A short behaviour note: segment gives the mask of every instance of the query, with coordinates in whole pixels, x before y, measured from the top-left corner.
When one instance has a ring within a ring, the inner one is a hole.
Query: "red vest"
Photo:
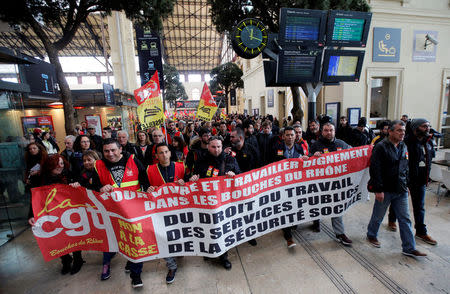
[[[122,181],[120,186],[115,182],[110,172],[102,160],[96,160],[95,164],[95,168],[99,177],[100,181],[103,186],[107,185],[111,185],[115,188],[126,188],[130,190],[136,191],[140,191],[139,176],[139,171],[137,166],[134,161],[134,154],[129,157],[129,158],[126,164],[124,173]]]
[[[147,174],[150,184],[150,186],[161,186],[165,184],[166,183],[158,167],[158,164],[152,164],[154,165],[149,165],[147,168]],[[183,179],[185,173],[184,164],[180,162],[175,162],[175,171],[174,180]]]

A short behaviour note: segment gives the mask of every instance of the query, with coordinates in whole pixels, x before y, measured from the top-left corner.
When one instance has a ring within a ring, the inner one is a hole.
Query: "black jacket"
[[[272,147],[271,143],[272,144],[274,136],[270,134],[259,133],[257,138],[260,156],[261,162],[261,166],[263,166],[270,163],[272,155],[271,156]]]
[[[195,164],[193,174],[196,175],[198,174],[201,178],[213,177],[214,170],[218,170],[217,176],[224,176],[227,172],[231,171],[237,174],[241,173],[239,166],[235,158],[230,155],[226,154],[223,152],[217,157],[215,157],[208,152],[204,157]]]
[[[285,149],[286,151],[286,146],[284,142],[282,142],[280,143],[275,145],[272,150],[272,162],[280,161],[281,160],[286,159],[286,157],[284,155]],[[304,152],[302,147],[298,144],[296,144],[295,142],[293,147],[295,151],[295,158],[298,158],[302,155],[304,155]]]
[[[256,168],[260,166],[259,152],[253,145],[249,143],[245,140],[244,144],[241,150],[237,150],[234,146],[232,149],[233,153],[231,154],[236,160],[238,164],[241,171],[242,172],[246,172]]]
[[[313,154],[318,151],[322,153],[332,152],[336,151],[341,150],[352,148],[352,146],[341,140],[335,138],[334,140],[330,141],[322,137],[321,137],[309,147],[309,156],[315,155]]]
[[[409,159],[409,185],[419,186],[426,185],[428,181],[429,174],[431,169],[431,161],[435,156],[435,152],[432,141],[431,142],[431,137],[425,138],[423,140],[419,141],[415,135],[411,135],[404,141],[407,147]]]
[[[352,132],[352,128],[351,126],[347,124],[346,126],[339,126],[336,131],[336,138],[342,140],[347,143],[350,143],[351,134]]]
[[[370,144],[369,138],[367,134],[364,132],[359,131],[357,128],[354,128],[351,133],[350,140],[349,139],[348,143],[355,147],[362,146],[369,144]]]
[[[408,173],[408,154],[406,146],[404,142],[400,142],[396,148],[387,138],[385,138],[375,146],[372,152],[370,167],[370,179],[368,185],[368,190],[371,192],[388,192],[403,193],[407,191]]]

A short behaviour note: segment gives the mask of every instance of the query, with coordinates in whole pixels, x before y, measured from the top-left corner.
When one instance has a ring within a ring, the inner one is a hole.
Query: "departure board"
[[[292,8],[281,8],[280,19],[279,41],[282,46],[288,46],[288,50],[294,49],[292,46],[314,47],[323,46],[325,39],[325,35],[327,11]]]
[[[365,20],[363,19],[340,18],[336,18],[335,20],[333,32],[332,36],[332,40],[347,41],[361,41],[364,29]]]
[[[327,71],[328,76],[354,76],[356,72],[358,61],[358,56],[330,56],[329,66],[328,69],[328,73]]]
[[[287,16],[286,20],[285,41],[310,40],[317,40],[319,35],[320,22],[320,18],[314,17],[292,16]]]
[[[320,72],[321,53],[322,51],[318,50],[296,51],[287,50],[281,52],[280,57],[278,61],[277,68],[277,83],[294,83],[304,81],[318,81]]]

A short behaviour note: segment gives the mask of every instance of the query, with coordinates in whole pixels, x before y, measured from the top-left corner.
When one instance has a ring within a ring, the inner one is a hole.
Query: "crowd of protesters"
[[[299,122],[287,117],[281,125],[271,114],[264,117],[234,114],[223,120],[218,119],[206,122],[184,117],[176,121],[167,120],[163,127],[137,131],[135,139],[130,138],[126,131],[113,132],[108,126],[102,130],[102,136],[97,136],[95,127],[84,122],[78,125],[73,135],[68,135],[64,140],[65,149],[60,151],[53,134],[36,130],[30,137],[25,156],[26,164],[25,181],[27,191],[34,187],[57,183],[69,184],[75,187],[81,186],[102,192],[108,192],[117,187],[125,187],[133,190],[154,191],[157,187],[169,182],[181,184],[201,178],[220,176],[233,176],[283,159],[300,158],[307,160],[312,156],[320,156],[324,153],[370,144],[375,145],[370,170],[369,190],[375,193],[376,199],[367,234],[367,240],[376,247],[381,247],[376,235],[383,216],[390,204],[389,228],[395,232],[398,219],[402,240],[403,254],[418,257],[426,255],[416,249],[407,207],[408,188],[411,194],[415,219],[416,237],[432,245],[438,243],[428,235],[424,221],[424,196],[434,151],[433,140],[438,134],[430,132],[429,122],[424,119],[409,120],[406,115],[401,118],[405,121],[379,121],[377,134],[368,126],[366,117],[361,118],[355,127],[350,126],[346,117],[341,117],[336,129],[329,117],[323,115],[309,121],[305,130]],[[61,257],[63,267],[61,274],[77,273],[84,263],[81,252]],[[332,218],[333,229],[336,235],[336,240],[346,246],[352,246],[352,241],[345,234],[343,216]],[[133,287],[143,286],[141,278],[142,263],[128,262],[125,269],[130,275]],[[115,252],[104,252],[101,280],[110,278],[110,264]],[[177,265],[174,258],[166,258],[168,273],[166,277],[167,284],[174,281]],[[290,227],[282,230],[288,248],[296,246]],[[225,253],[216,259],[227,270],[232,266]],[[315,221],[312,226],[313,231],[320,232],[320,221]],[[33,214],[30,207],[30,224],[34,224]],[[256,246],[257,240],[250,240],[249,245]]]

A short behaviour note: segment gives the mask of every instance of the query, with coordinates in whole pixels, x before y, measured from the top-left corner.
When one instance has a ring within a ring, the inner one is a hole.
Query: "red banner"
[[[367,146],[325,154],[320,157],[312,157],[308,160],[296,159],[284,160],[238,175],[233,178],[217,177],[204,179],[181,186],[172,183],[161,186],[156,192],[146,193],[117,189],[110,193],[99,193],[81,188],[76,189],[66,185],[53,185],[33,189],[33,205],[36,222],[33,232],[46,261],[77,250],[91,250],[122,253],[128,260],[141,261],[171,256],[201,255],[215,257],[244,242],[285,227],[322,218],[342,215],[355,203],[364,198],[367,193],[368,169],[372,148]]]

